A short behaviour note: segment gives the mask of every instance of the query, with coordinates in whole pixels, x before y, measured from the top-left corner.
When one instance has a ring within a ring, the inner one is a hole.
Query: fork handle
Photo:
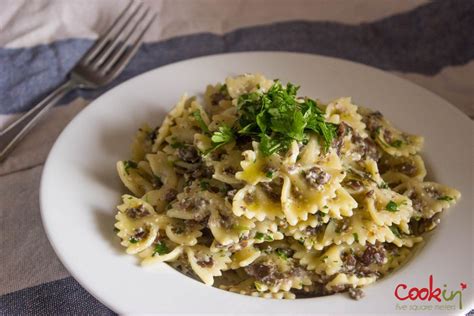
[[[22,116],[7,127],[7,128],[0,132],[0,162],[4,160],[7,156],[23,138],[56,103],[76,86],[75,82],[69,79],[58,87]]]

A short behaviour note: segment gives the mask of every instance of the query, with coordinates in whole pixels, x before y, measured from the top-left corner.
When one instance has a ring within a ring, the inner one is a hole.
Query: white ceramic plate
[[[396,284],[405,283],[410,287],[427,287],[429,275],[434,275],[435,286],[458,290],[460,282],[468,282],[468,288],[463,293],[464,310],[472,304],[472,236],[473,217],[471,149],[472,143],[472,123],[465,115],[442,99],[424,89],[394,76],[367,66],[337,59],[304,54],[261,52],[218,55],[194,59],[166,66],[146,73],[124,83],[101,96],[79,114],[62,133],[51,151],[44,169],[40,194],[43,223],[49,239],[61,261],[80,284],[107,306],[119,313],[181,312],[185,313],[198,312],[269,313],[357,312],[396,313],[396,304],[431,304],[423,301],[399,301],[393,296]],[[426,136],[424,154],[432,179],[459,189],[463,195],[458,205],[446,213],[440,227],[414,260],[389,277],[366,289],[366,298],[360,301],[351,300],[345,295],[296,300],[267,300],[230,293],[205,285],[184,276],[164,264],[147,269],[140,267],[133,256],[126,255],[113,231],[115,208],[124,189],[120,183],[115,168],[116,161],[129,157],[130,144],[138,127],[145,121],[152,126],[160,124],[162,119],[185,91],[191,95],[201,93],[207,84],[223,81],[226,76],[258,71],[269,77],[302,85],[301,94],[326,101],[342,96],[352,96],[355,103],[381,110],[397,126],[406,131]]]

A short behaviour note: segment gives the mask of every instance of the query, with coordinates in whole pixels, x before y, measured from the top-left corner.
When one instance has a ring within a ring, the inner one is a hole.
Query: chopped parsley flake
[[[268,178],[273,178],[273,171],[270,171],[266,172],[265,176]]]
[[[390,187],[387,185],[388,184],[382,181],[379,185],[378,183],[378,188],[384,189],[388,189]]]
[[[273,237],[269,235],[261,233],[262,232],[257,232],[255,236],[255,239],[260,240],[269,241],[273,241]]]
[[[161,255],[168,254],[170,252],[169,248],[165,244],[160,241],[155,246],[152,256],[155,256],[156,254]]]
[[[133,168],[133,169],[137,168],[137,163],[136,163],[133,161],[128,160],[123,162],[124,166],[124,169],[127,174],[129,174],[129,169]]]
[[[192,113],[199,126],[204,133],[209,133],[209,129],[207,125],[202,118],[201,113],[199,110],[197,110]]]
[[[129,242],[133,244],[138,243],[139,240],[133,237],[130,237],[129,240]]]
[[[385,209],[388,211],[393,212],[397,212],[399,211],[398,206],[394,201],[389,201],[386,206]]]
[[[392,147],[399,148],[403,145],[404,142],[401,140],[398,139],[393,141],[390,144]]]
[[[353,233],[354,240],[357,244],[359,242],[359,238],[357,233]]]
[[[438,197],[437,200],[447,201],[450,202],[448,201],[453,201],[454,199],[453,197],[445,195],[445,196]]]
[[[201,190],[208,190],[209,188],[209,182],[205,180],[201,180],[200,182],[200,186]]]
[[[389,226],[389,227],[392,232],[396,237],[401,238],[401,235],[397,226],[393,225],[391,226]]]
[[[277,250],[276,248],[276,254],[281,258],[285,260],[289,258],[288,257],[286,253],[283,249],[278,248]]]

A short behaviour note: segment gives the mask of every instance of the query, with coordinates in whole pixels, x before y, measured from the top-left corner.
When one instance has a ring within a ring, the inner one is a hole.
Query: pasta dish
[[[379,112],[354,104],[348,96],[325,104],[307,97],[298,96],[298,86],[267,79],[258,73],[226,78],[224,84],[209,85],[202,98],[183,96],[157,129],[145,125],[139,129],[133,142],[131,159],[117,162],[118,174],[129,193],[122,196],[123,203],[118,206],[115,228],[127,253],[136,255],[143,266],[166,262],[184,274],[225,290],[243,294],[268,298],[289,298],[317,296],[346,292],[355,300],[364,296],[361,288],[386,275],[404,263],[427,233],[439,225],[441,212],[455,204],[461,194],[454,189],[425,179],[426,170],[420,153],[424,138],[403,132],[396,128]]]

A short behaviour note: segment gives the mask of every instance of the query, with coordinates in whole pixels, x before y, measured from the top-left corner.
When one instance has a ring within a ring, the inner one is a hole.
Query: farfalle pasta
[[[127,253],[137,256],[143,266],[166,262],[186,275],[228,291],[265,298],[291,299],[300,297],[319,296],[348,291],[351,297],[358,299],[362,296],[361,288],[388,274],[406,262],[417,245],[422,243],[424,234],[439,225],[441,212],[455,204],[461,194],[454,189],[425,179],[427,172],[420,152],[424,138],[399,131],[379,112],[357,106],[347,97],[337,99],[327,105],[297,95],[298,87],[268,79],[259,74],[244,74],[207,87],[202,101],[195,97],[184,96],[158,127],[152,128],[146,125],[139,129],[132,145],[131,159],[117,162],[117,170],[120,178],[129,192],[122,197],[123,202],[118,206],[115,228]]]

